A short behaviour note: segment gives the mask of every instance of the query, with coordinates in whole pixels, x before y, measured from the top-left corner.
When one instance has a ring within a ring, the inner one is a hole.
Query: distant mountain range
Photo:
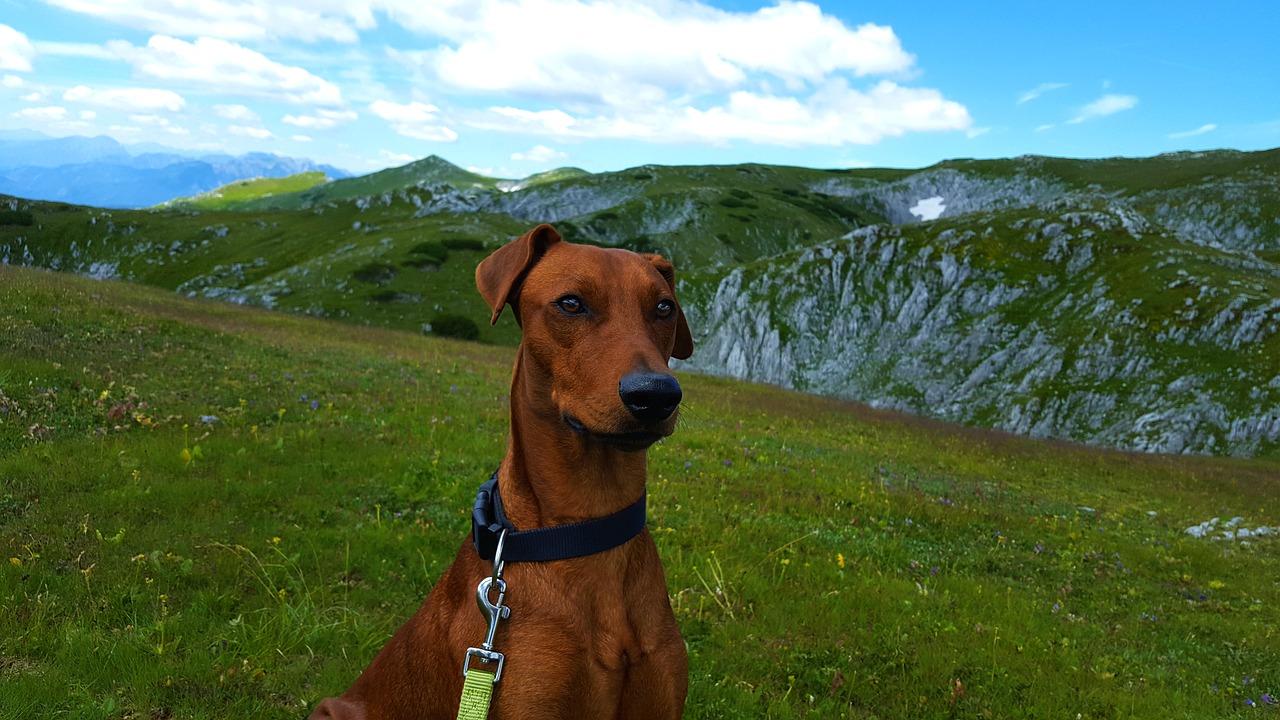
[[[151,143],[129,148],[108,137],[50,137],[27,133],[0,136],[0,192],[27,198],[112,208],[136,208],[153,206],[176,198],[203,193],[235,181],[252,178],[279,178],[317,170],[332,179],[347,178],[350,174],[340,169],[306,160],[261,153],[233,156],[225,154],[192,155]]]
[[[697,350],[685,368],[766,382],[977,426],[1141,451],[1270,456],[1280,454],[1280,151],[1178,153],[1143,159],[1075,160],[1043,157],[950,161],[920,170],[826,170],[760,165],[667,167],[645,166],[596,175],[569,168],[518,180],[486,179],[435,156],[366,176],[325,182],[315,175],[235,184],[152,211],[108,211],[0,197],[0,261],[135,281],[197,296],[287,310],[358,323],[432,332],[470,321],[479,340],[514,345],[520,332],[508,316],[495,327],[474,288],[474,267],[490,251],[538,222],[551,222],[571,241],[660,253],[674,259]]]

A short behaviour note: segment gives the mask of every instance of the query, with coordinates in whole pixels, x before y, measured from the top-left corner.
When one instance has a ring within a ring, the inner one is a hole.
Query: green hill
[[[174,200],[159,207],[206,210],[218,210],[278,195],[305,191],[323,183],[329,182],[328,178],[323,172],[316,171],[302,173],[282,178],[259,178],[238,181],[196,196]]]
[[[957,160],[920,170],[826,170],[754,165],[637,168],[599,175],[566,170],[520,181],[485,179],[434,157],[380,173],[227,205],[227,210],[107,211],[9,199],[12,222],[0,220],[0,261],[127,279],[199,296],[411,331],[444,331],[502,344],[515,343],[514,324],[487,327],[487,310],[471,290],[474,266],[488,251],[539,222],[553,222],[569,240],[662,253],[676,260],[686,303],[708,352],[694,359],[692,369],[779,384],[986,427],[1134,449],[1215,454],[1270,455],[1280,452],[1280,293],[1280,150],[1259,152],[1182,153],[1142,159],[1074,160],[1038,157],[985,161]]]
[[[85,717],[298,718],[324,696],[341,692],[419,604],[466,534],[475,490],[504,451],[511,350],[178,297],[157,288],[0,266],[0,703],[6,718]],[[1275,461],[1122,454],[983,432],[745,383],[681,373],[686,396],[676,434],[650,451],[649,522],[665,564],[668,591],[691,656],[688,718],[821,717],[1257,717],[1280,692],[1275,608],[1280,601],[1280,468]],[[518,592],[512,591],[513,623],[520,619]]]

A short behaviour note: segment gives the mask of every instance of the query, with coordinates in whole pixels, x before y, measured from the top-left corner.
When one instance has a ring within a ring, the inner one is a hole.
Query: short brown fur
[[[543,224],[495,252],[477,267],[477,285],[496,321],[505,304],[511,304],[524,333],[512,374],[510,444],[497,474],[507,518],[519,529],[557,525],[610,515],[636,502],[645,490],[646,446],[675,430],[676,414],[646,425],[635,418],[619,399],[619,380],[631,371],[667,373],[669,357],[687,358],[693,350],[689,329],[675,298],[672,264],[659,256],[564,243],[552,227]],[[511,617],[499,624],[494,647],[507,655],[504,673],[495,690],[490,716],[495,720],[550,718],[679,718],[687,692],[687,655],[668,598],[663,569],[648,529],[623,545],[595,555],[546,563],[510,563],[505,568]],[[476,584],[492,572],[492,564],[479,558],[469,537],[416,614],[402,626],[345,694],[319,703],[311,717],[370,720],[455,718],[462,690],[462,664],[466,649],[482,643],[488,626],[476,606]],[[557,302],[570,295],[580,299],[582,313],[569,313]],[[674,312],[663,318],[653,310],[663,299],[675,305]]]

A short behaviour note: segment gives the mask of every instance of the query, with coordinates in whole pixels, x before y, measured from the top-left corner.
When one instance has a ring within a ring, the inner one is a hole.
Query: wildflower
[[[1266,704],[1271,705],[1276,703],[1275,698],[1269,694],[1264,694],[1260,697]]]
[[[691,462],[689,461],[685,461],[684,465],[685,469],[689,469],[691,466]]]
[[[840,569],[843,569],[845,566],[845,561],[844,557],[842,553],[837,553],[837,564]]]
[[[726,459],[725,461],[724,459],[724,467],[728,467],[732,465],[731,460]]]
[[[319,404],[318,400],[312,400],[311,403],[311,408],[313,411],[318,409],[319,405]]]
[[[936,576],[939,572],[939,568],[935,566],[931,568],[930,573],[931,575],[935,575]]]

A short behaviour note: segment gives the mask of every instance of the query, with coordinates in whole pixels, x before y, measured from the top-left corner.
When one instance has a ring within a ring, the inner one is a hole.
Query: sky
[[[1228,148],[1254,150],[1280,146],[1280,1],[1213,3],[1162,0],[1047,2],[1028,0],[970,3],[914,1],[588,0],[0,0],[0,131],[36,130],[51,135],[107,135],[127,145],[149,142],[197,152],[261,152],[309,158],[361,174],[435,154],[487,175],[516,178],[567,165],[598,173],[643,165],[764,163],[813,167],[923,167],[952,158],[1149,156],[1171,151]]]

